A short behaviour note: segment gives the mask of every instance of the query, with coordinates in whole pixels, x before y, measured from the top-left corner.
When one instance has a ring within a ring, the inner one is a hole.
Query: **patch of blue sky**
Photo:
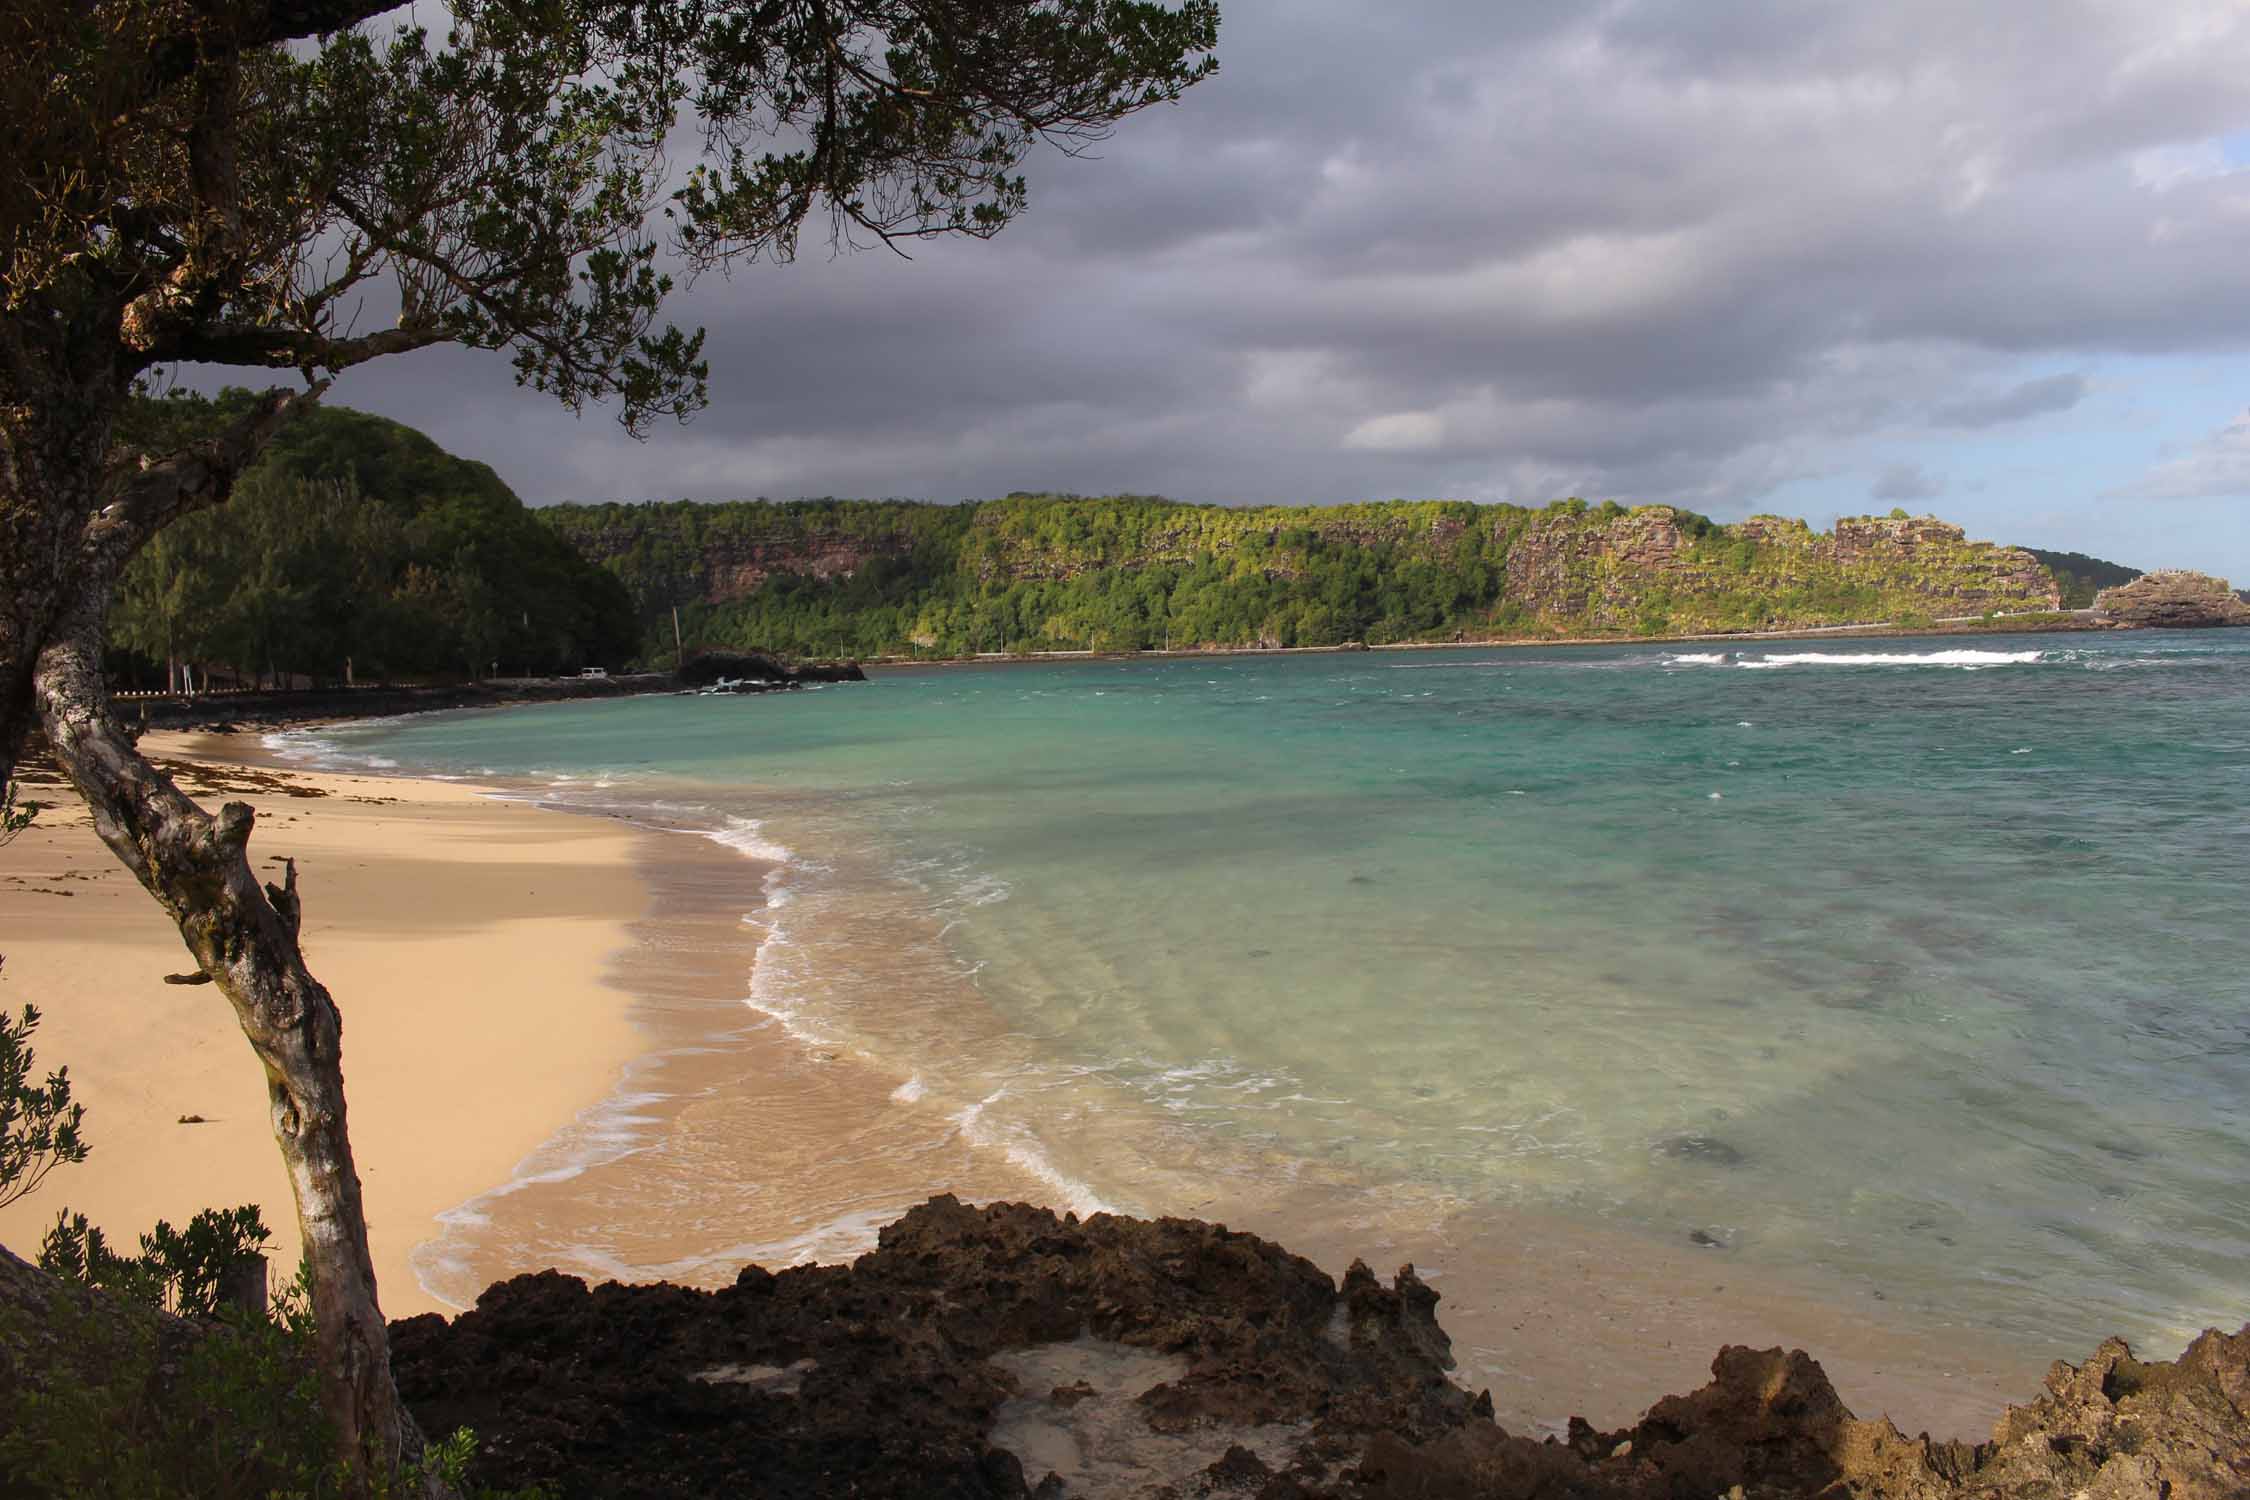
[[[2219,143],[2222,155],[2230,167],[2250,167],[2250,128],[2220,137]]]
[[[1832,453],[1823,470],[1723,511],[1722,520],[1757,511],[1802,516],[1821,527],[1840,514],[1884,513],[1894,504],[1955,520],[1978,538],[2102,556],[2134,566],[2197,566],[2250,586],[2250,497],[2151,500],[2131,492],[2157,465],[2206,441],[2250,407],[2250,356],[2169,356],[2084,358],[2045,357],[2023,364],[2023,380],[2079,369],[2094,386],[2075,408],[1978,430],[1907,426],[1867,437]],[[1873,493],[1886,471],[1916,471],[1940,487],[1928,498],[1887,499]]]

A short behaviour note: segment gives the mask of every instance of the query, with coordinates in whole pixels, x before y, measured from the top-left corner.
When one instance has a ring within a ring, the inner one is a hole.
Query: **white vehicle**
[[[609,675],[604,667],[588,667],[581,670],[579,675],[581,679],[606,679]]]

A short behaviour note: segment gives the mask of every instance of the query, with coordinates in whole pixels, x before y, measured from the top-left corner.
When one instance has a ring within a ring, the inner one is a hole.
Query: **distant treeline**
[[[1398,500],[1345,506],[1234,508],[1183,504],[1154,497],[1022,494],[954,505],[841,500],[565,505],[538,514],[626,583],[643,624],[646,659],[670,660],[674,609],[688,647],[762,648],[811,657],[1320,646],[1534,635],[1656,634],[1916,619],[2041,608],[2047,579],[2030,557],[1960,540],[1958,529],[1897,516],[1913,549],[1850,554],[1793,520],[1726,527],[1686,510],[1565,500],[1543,507]]]
[[[121,686],[174,686],[191,667],[199,684],[279,685],[544,674],[621,663],[636,653],[639,632],[630,598],[614,575],[585,561],[554,529],[541,525],[488,466],[454,457],[410,427],[348,409],[318,407],[287,425],[223,509],[194,515],[162,532],[133,562],[111,611],[112,673]],[[214,399],[182,394],[137,405],[131,419],[140,438],[179,441],[219,427],[252,398],[232,390]]]
[[[645,624],[651,657],[669,658],[674,607],[689,644],[768,649],[810,657],[1070,650],[1122,651],[1204,645],[1311,646],[1429,639],[1511,623],[1501,596],[1508,544],[1541,511],[1453,502],[1244,509],[1187,505],[1148,496],[1089,497],[1017,494],[1002,500],[951,505],[850,501],[569,505],[542,509],[540,517],[623,579]]]
[[[2090,608],[2096,595],[2103,589],[2127,583],[2141,576],[2142,571],[2075,552],[2054,551],[2026,548],[2030,553],[2053,572],[2062,589],[2064,607],[2068,609]]]
[[[960,504],[848,500],[523,506],[487,465],[455,458],[411,428],[345,408],[317,408],[286,428],[228,505],[165,530],[133,564],[112,610],[115,676],[121,686],[166,687],[192,667],[200,683],[307,685],[570,673],[584,666],[673,665],[675,624],[688,647],[772,651],[799,658],[1377,644],[1518,635],[1640,635],[2020,612],[2050,598],[2043,562],[2084,595],[2134,572],[2073,553],[2026,554],[1963,541],[1956,527],[1898,516],[1857,525],[1853,546],[1776,517],[1726,527],[1684,510],[1565,500],[1540,508],[1434,500],[1255,509],[1183,504],[1156,497],[1031,494]],[[161,444],[216,429],[251,398],[235,392],[140,403],[135,438]],[[1905,541],[1865,540],[1889,526]]]

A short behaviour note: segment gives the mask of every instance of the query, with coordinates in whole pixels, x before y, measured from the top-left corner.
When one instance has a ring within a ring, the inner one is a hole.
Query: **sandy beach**
[[[393,1317],[445,1308],[426,1293],[409,1266],[411,1250],[438,1231],[436,1215],[507,1179],[514,1165],[578,1112],[605,1097],[640,1045],[627,1000],[603,976],[647,900],[630,858],[639,833],[621,825],[546,811],[448,783],[229,765],[254,756],[255,743],[159,732],[142,742],[206,806],[238,798],[259,810],[250,853],[262,872],[282,856],[296,859],[305,904],[305,950],[341,1008],[350,1121],[384,1310]],[[34,1042],[41,1070],[67,1065],[93,1154],[0,1213],[0,1242],[29,1258],[61,1208],[83,1213],[126,1249],[159,1217],[179,1226],[201,1208],[257,1203],[274,1234],[270,1257],[277,1280],[294,1273],[299,1247],[287,1181],[268,1126],[262,1070],[215,989],[162,982],[193,963],[165,915],[97,839],[69,791],[27,786],[27,795],[57,804],[0,854],[0,1005],[36,1004],[44,1018]]]

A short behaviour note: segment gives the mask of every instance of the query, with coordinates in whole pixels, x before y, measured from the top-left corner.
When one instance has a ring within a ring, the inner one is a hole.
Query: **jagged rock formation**
[[[1725,527],[1668,506],[1653,505],[1605,518],[1599,512],[1547,514],[1526,529],[1507,555],[1507,597],[1557,629],[1605,632],[1685,633],[2056,610],[2062,604],[2052,572],[2024,550],[1967,541],[1962,528],[1932,517],[1842,518],[1830,534],[1815,533],[1802,521],[1762,515]]]
[[[2129,583],[2103,590],[2093,602],[2098,619],[2121,627],[2182,628],[2250,625],[2250,606],[2231,590],[2226,581],[2188,570],[2155,570]]]
[[[972,1210],[947,1196],[912,1212],[853,1266],[743,1272],[731,1289],[601,1286],[550,1273],[499,1283],[453,1324],[425,1316],[392,1327],[400,1388],[426,1429],[472,1425],[484,1440],[483,1479],[496,1483],[549,1482],[586,1499],[739,1493],[772,1496],[1256,1495],[1263,1500],[1377,1500],[1381,1497],[1804,1500],[2225,1500],[2250,1495],[2250,1332],[2204,1335],[2175,1363],[2142,1364],[2114,1339],[2081,1366],[2056,1365],[2039,1399],[2008,1412],[1984,1446],[1905,1437],[1886,1421],[1859,1421],[1805,1353],[1726,1348],[1700,1391],[1657,1403],[1632,1429],[1602,1434],[1575,1422],[1566,1442],[1510,1436],[1492,1423],[1490,1402],[1452,1386],[1435,1293],[1405,1268],[1387,1288],[1356,1264],[1340,1288],[1310,1263],[1258,1238],[1194,1221],[1064,1217],[1014,1204]],[[1058,1350],[1125,1383],[1034,1378]],[[1105,1442],[1124,1454],[1169,1453],[1172,1468],[1138,1470],[1092,1451]]]

